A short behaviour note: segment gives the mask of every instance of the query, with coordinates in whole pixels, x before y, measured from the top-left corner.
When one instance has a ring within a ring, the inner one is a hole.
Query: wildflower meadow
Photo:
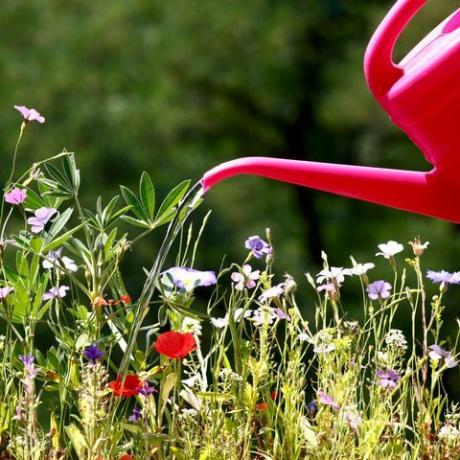
[[[360,262],[351,257],[348,266],[334,266],[334,256],[322,253],[323,270],[311,274],[307,264],[302,280],[272,269],[277,254],[269,228],[241,241],[239,261],[223,260],[220,267],[203,267],[200,258],[200,238],[212,222],[208,214],[198,226],[189,222],[190,215],[206,199],[200,184],[183,181],[158,200],[151,176],[143,171],[136,191],[120,186],[120,193],[107,202],[80,203],[79,190],[84,184],[74,154],[66,151],[45,159],[40,158],[27,170],[18,172],[15,165],[23,136],[31,136],[46,120],[37,110],[16,106],[22,120],[8,180],[4,183],[0,215],[0,452],[1,460],[76,459],[83,460],[186,459],[460,459],[460,406],[449,398],[443,384],[446,374],[458,371],[458,337],[442,337],[444,310],[456,307],[444,304],[445,292],[460,285],[460,272],[450,273],[439,267],[424,267],[424,253],[436,247],[415,237],[410,243],[375,241],[375,252]],[[162,242],[149,267],[139,266],[137,275],[145,280],[140,292],[128,292],[122,258],[153,232],[162,232]],[[353,283],[361,289],[360,315],[349,317],[345,287]],[[404,332],[394,326],[402,314],[411,318]],[[299,291],[310,291],[312,300],[306,304],[295,299]],[[36,340],[39,334],[49,337],[46,349]],[[383,280],[373,275],[377,264],[386,274]],[[313,312],[314,321],[306,321],[306,311]]]

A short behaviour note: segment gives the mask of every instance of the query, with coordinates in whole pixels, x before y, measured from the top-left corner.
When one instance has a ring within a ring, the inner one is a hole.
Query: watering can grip
[[[393,62],[393,51],[396,43],[402,32],[415,14],[426,4],[427,0],[398,0],[379,26],[373,36],[366,50],[364,61],[364,71],[369,87],[377,100],[382,101],[390,88],[403,74],[403,69]]]

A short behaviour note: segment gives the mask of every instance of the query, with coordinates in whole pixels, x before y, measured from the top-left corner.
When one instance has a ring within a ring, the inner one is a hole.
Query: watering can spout
[[[259,157],[246,157],[224,163],[208,171],[200,180],[205,192],[220,182],[235,175],[246,174],[260,176],[269,178],[361,200],[433,217],[460,223],[460,205],[451,197],[457,195],[456,191],[450,189],[436,171],[428,172],[420,172],[356,166],[330,164],[326,163]]]
[[[391,87],[403,74],[402,68],[393,62],[393,51],[396,43],[403,30],[415,14],[423,7],[427,0],[398,0],[397,2],[389,12],[374,34],[367,48],[364,61],[364,70],[367,81],[370,88],[377,100],[382,101],[385,95]]]

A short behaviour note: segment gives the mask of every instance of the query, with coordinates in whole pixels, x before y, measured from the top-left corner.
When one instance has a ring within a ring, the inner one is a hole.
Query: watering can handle
[[[428,0],[398,0],[379,26],[373,36],[366,50],[364,61],[364,71],[369,87],[376,98],[380,103],[392,85],[402,76],[403,72],[402,68],[393,62],[393,51],[396,43],[402,32],[412,18],[425,4]]]

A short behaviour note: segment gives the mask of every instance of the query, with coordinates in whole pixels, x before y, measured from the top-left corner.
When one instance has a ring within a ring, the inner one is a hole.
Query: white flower
[[[190,317],[184,317],[184,318],[182,322],[182,332],[188,332],[192,333],[197,336],[201,335],[202,329],[202,327],[200,321]]]
[[[331,267],[328,269],[324,269],[317,274],[317,278],[316,280],[317,284],[321,284],[325,281],[335,281],[340,286],[344,281],[344,276],[349,274],[345,268],[341,267]]]
[[[366,274],[368,270],[375,268],[375,264],[371,263],[367,263],[363,264],[359,263],[355,265],[352,268],[344,270],[345,274],[352,276],[353,275],[358,276],[362,276]]]
[[[402,331],[398,329],[391,329],[385,336],[385,343],[386,343],[388,347],[392,347],[397,349],[402,352],[405,352],[407,348],[407,341]]]
[[[275,312],[271,307],[263,307],[265,308],[260,308],[254,311],[254,313],[252,319],[253,322],[256,326],[260,326],[265,323],[268,324],[272,324],[277,317],[278,317]]]
[[[376,257],[380,255],[386,258],[387,259],[389,259],[404,249],[404,246],[396,241],[391,240],[386,243],[378,245],[378,249],[379,248],[381,252],[376,253]]]
[[[328,344],[322,343],[314,347],[314,352],[319,354],[324,353],[330,353],[330,352],[335,350],[336,348],[335,344],[331,343]]]
[[[258,300],[261,302],[265,302],[270,299],[280,297],[284,292],[284,286],[283,284],[279,284],[266,290],[259,296]]]
[[[304,342],[309,341],[309,337],[307,333],[303,332],[298,335],[298,338],[300,342]]]
[[[215,327],[218,329],[222,329],[228,325],[228,315],[224,316],[226,317],[215,318],[211,318],[210,320],[214,327]]]
[[[252,313],[252,310],[240,308],[237,308],[234,313],[234,321],[236,322],[240,322],[242,318],[243,319],[250,317]]]
[[[62,248],[57,249],[59,250],[53,251],[49,251],[45,259],[42,263],[43,269],[51,269],[55,268],[64,267],[68,271],[75,272],[79,269],[76,264],[73,260],[66,256],[62,256]]]

